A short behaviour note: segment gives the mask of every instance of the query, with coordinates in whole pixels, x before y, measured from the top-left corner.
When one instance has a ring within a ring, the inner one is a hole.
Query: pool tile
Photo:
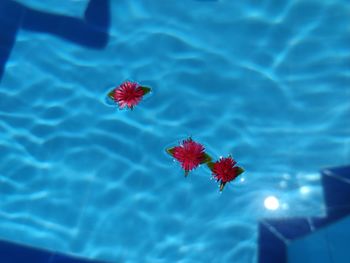
[[[311,262],[328,263],[333,263],[332,259],[328,245],[327,239],[323,231],[317,231],[317,232],[292,242],[288,246],[288,263],[307,263]]]
[[[259,222],[259,233],[258,242],[259,246],[258,251],[258,263],[269,263],[271,262],[280,263],[286,262],[287,257],[286,250],[286,245],[284,241],[274,233],[272,228],[267,224],[263,222]]]
[[[330,248],[330,252],[334,263],[349,263],[349,254],[350,232],[350,215],[344,219],[341,220],[336,223],[325,229],[326,234],[329,248]]]
[[[106,263],[108,262],[96,261],[95,261],[84,259],[72,257],[60,254],[53,254],[48,262],[49,263]]]
[[[39,263],[45,263],[50,262],[50,260],[53,254],[54,253],[34,248],[4,241],[0,241],[0,254],[1,262],[8,263],[32,262]]]
[[[326,205],[328,217],[334,220],[340,219],[350,213],[350,167],[349,166],[345,167],[341,167],[332,169],[327,169],[322,171],[323,176],[322,178],[322,182],[324,190],[324,197]]]
[[[282,236],[287,240],[291,240],[305,235],[311,232],[311,229],[308,221],[307,218],[287,218],[285,219],[272,219],[264,220],[265,222],[273,228]]]
[[[94,261],[90,260],[62,254],[55,252],[22,245],[6,241],[0,241],[0,258],[2,263],[19,263],[23,262],[44,263],[104,263],[101,261]]]
[[[331,169],[326,169],[322,171],[322,178],[327,214],[325,217],[319,217],[279,219],[265,219],[260,221],[259,230],[259,263],[270,262],[279,263],[286,262],[295,263],[311,262],[334,263],[347,263],[348,257],[348,253],[347,246],[350,240],[350,215],[350,204],[350,166]],[[341,219],[346,216],[346,219]]]

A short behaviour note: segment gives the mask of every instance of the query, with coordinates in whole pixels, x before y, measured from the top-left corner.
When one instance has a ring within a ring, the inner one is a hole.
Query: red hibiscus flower
[[[188,138],[188,139],[183,141],[181,145],[168,149],[167,150],[168,153],[181,163],[181,165],[185,172],[185,176],[187,176],[189,172],[190,171],[196,168],[201,164],[205,163],[211,160],[210,156],[209,155],[205,153],[205,149],[204,146],[192,140],[192,138]]]
[[[217,181],[220,181],[220,191],[222,191],[226,183],[227,183],[233,180],[239,175],[244,172],[243,168],[236,166],[236,161],[230,156],[225,158],[220,158],[217,162],[213,163],[212,162],[208,163],[208,166],[211,170],[215,179],[217,179]]]
[[[109,93],[108,96],[112,99],[118,104],[121,109],[125,107],[127,107],[131,109],[139,103],[144,95],[150,92],[150,88],[141,86],[137,83],[136,82],[126,81],[116,88]]]

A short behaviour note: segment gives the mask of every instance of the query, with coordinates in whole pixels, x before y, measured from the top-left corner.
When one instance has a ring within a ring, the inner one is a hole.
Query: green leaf
[[[169,155],[173,156],[174,154],[174,148],[176,147],[174,147],[166,149],[166,151]]]
[[[212,159],[207,153],[204,153],[205,158],[203,160],[201,163],[202,164],[210,162]]]
[[[142,91],[143,89],[144,95],[145,95],[151,91],[151,88],[147,87],[141,86]]]
[[[210,161],[206,163],[208,164],[207,165],[210,170],[213,171],[214,165],[214,163]]]
[[[220,192],[223,191],[224,187],[226,183],[227,182],[221,182],[220,185]]]
[[[242,167],[237,167],[237,176],[241,174],[245,171]]]
[[[114,90],[113,90],[109,92],[108,95],[109,98],[114,99]]]

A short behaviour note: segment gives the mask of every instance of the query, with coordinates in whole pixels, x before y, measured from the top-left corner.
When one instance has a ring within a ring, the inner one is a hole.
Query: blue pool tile
[[[288,263],[308,263],[312,262],[323,263],[333,263],[332,259],[328,245],[327,238],[324,233],[324,231],[317,231],[317,232],[302,238],[294,241],[289,245],[287,251],[288,259]]]
[[[336,175],[345,179],[346,179],[350,180],[350,166],[348,165],[346,166],[342,166],[333,168],[325,169],[321,172],[325,175]]]
[[[40,249],[32,247],[17,244],[5,241],[0,241],[0,263],[20,263],[24,262],[37,263],[104,263],[100,261],[94,261],[68,256],[50,251]]]
[[[93,48],[102,48],[107,45],[109,38],[108,33],[110,21],[109,10],[109,1],[105,0],[93,0],[89,2],[85,15],[85,19],[78,19],[78,18],[38,11],[30,8],[26,7],[22,22],[22,27],[25,29],[38,32],[44,32],[59,36],[72,42],[81,44],[81,45]]]
[[[278,263],[282,263],[286,262],[287,257],[286,256],[286,245],[284,241],[280,237],[276,235],[273,228],[272,228],[267,224],[263,222],[259,222],[259,231],[258,242],[259,246],[258,253],[258,263],[272,263],[270,262]]]
[[[327,263],[349,263],[349,248],[348,250],[350,239],[350,216],[347,217],[331,224],[303,238],[293,241],[288,247],[288,263],[306,263],[310,262]]]
[[[259,227],[259,263],[265,263],[270,262],[279,263],[283,263],[287,262],[292,263],[314,262],[325,263],[347,263],[348,256],[348,245],[350,241],[350,215],[344,219],[334,222],[328,218],[313,218],[281,219],[261,220]]]
[[[310,218],[310,223],[312,224],[312,228],[315,230],[316,230],[328,225],[334,221],[331,218],[327,217],[312,217],[314,218]]]
[[[330,169],[323,170],[322,173],[323,174],[322,181],[324,192],[324,196],[327,212],[328,217],[333,221],[337,220],[345,216],[350,213],[350,166],[345,166],[347,167],[342,167]]]
[[[8,58],[9,54],[9,50],[6,48],[1,46],[1,43],[0,46],[0,65],[5,63]],[[1,35],[0,37],[0,41],[2,42]],[[0,29],[1,31],[1,26]]]
[[[348,259],[348,251],[346,247],[349,244],[350,238],[350,210],[350,166],[322,170],[322,180],[327,213],[326,217],[297,218],[283,219],[265,219],[260,222],[259,227],[259,263],[269,262],[280,263],[287,262],[287,254],[289,259],[288,262],[310,262],[331,263],[335,262],[339,263]],[[342,220],[345,216],[347,221]]]
[[[26,246],[22,246],[17,244],[11,243],[4,241],[0,241],[0,254],[1,262],[6,263],[26,262],[45,263],[50,262],[50,260],[53,254],[50,252],[33,248]]]
[[[268,263],[272,262],[277,263],[282,263],[286,262],[287,258],[287,247],[286,247],[290,240],[296,239],[311,233],[311,229],[308,218],[287,218],[285,219],[265,219],[260,222],[259,227],[259,263]]]
[[[329,227],[325,229],[326,234],[329,248],[330,249],[331,257],[334,263],[346,263],[350,262],[350,253],[349,249],[350,237],[350,215],[344,219],[338,221]]]
[[[108,263],[106,262],[98,261],[94,261],[78,258],[67,256],[60,254],[53,254],[51,258],[50,259],[49,263]]]
[[[287,240],[291,240],[305,235],[310,233],[311,232],[311,228],[307,219],[308,218],[288,218],[284,219],[269,219],[263,220],[272,227],[278,232]]]
[[[1,0],[0,3],[0,24],[4,23],[2,22],[6,22],[9,24],[19,24],[21,19],[23,15],[23,8],[20,8],[20,4],[14,1],[7,1]]]

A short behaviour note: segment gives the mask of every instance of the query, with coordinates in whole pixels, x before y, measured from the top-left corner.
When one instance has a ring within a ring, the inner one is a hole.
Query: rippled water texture
[[[49,34],[19,30],[0,85],[0,206],[0,238],[113,262],[256,262],[257,219],[263,217],[324,215],[322,195],[318,173],[321,168],[349,163],[350,101],[349,81],[350,77],[350,6],[348,0],[311,1],[233,1],[229,0],[207,1],[120,1],[111,2],[110,40],[104,49],[90,49]],[[203,143],[214,157],[231,153],[246,170],[241,179],[227,186],[221,195],[206,169],[202,167],[185,179],[178,165],[165,154],[164,148],[190,136]],[[105,93],[126,79],[132,79],[153,87],[154,92],[133,111],[120,111],[105,104]],[[20,1],[39,10],[75,16],[82,15],[87,1],[65,1],[62,5],[55,1]],[[264,197],[275,195],[280,201],[280,209],[270,212],[263,207]]]

